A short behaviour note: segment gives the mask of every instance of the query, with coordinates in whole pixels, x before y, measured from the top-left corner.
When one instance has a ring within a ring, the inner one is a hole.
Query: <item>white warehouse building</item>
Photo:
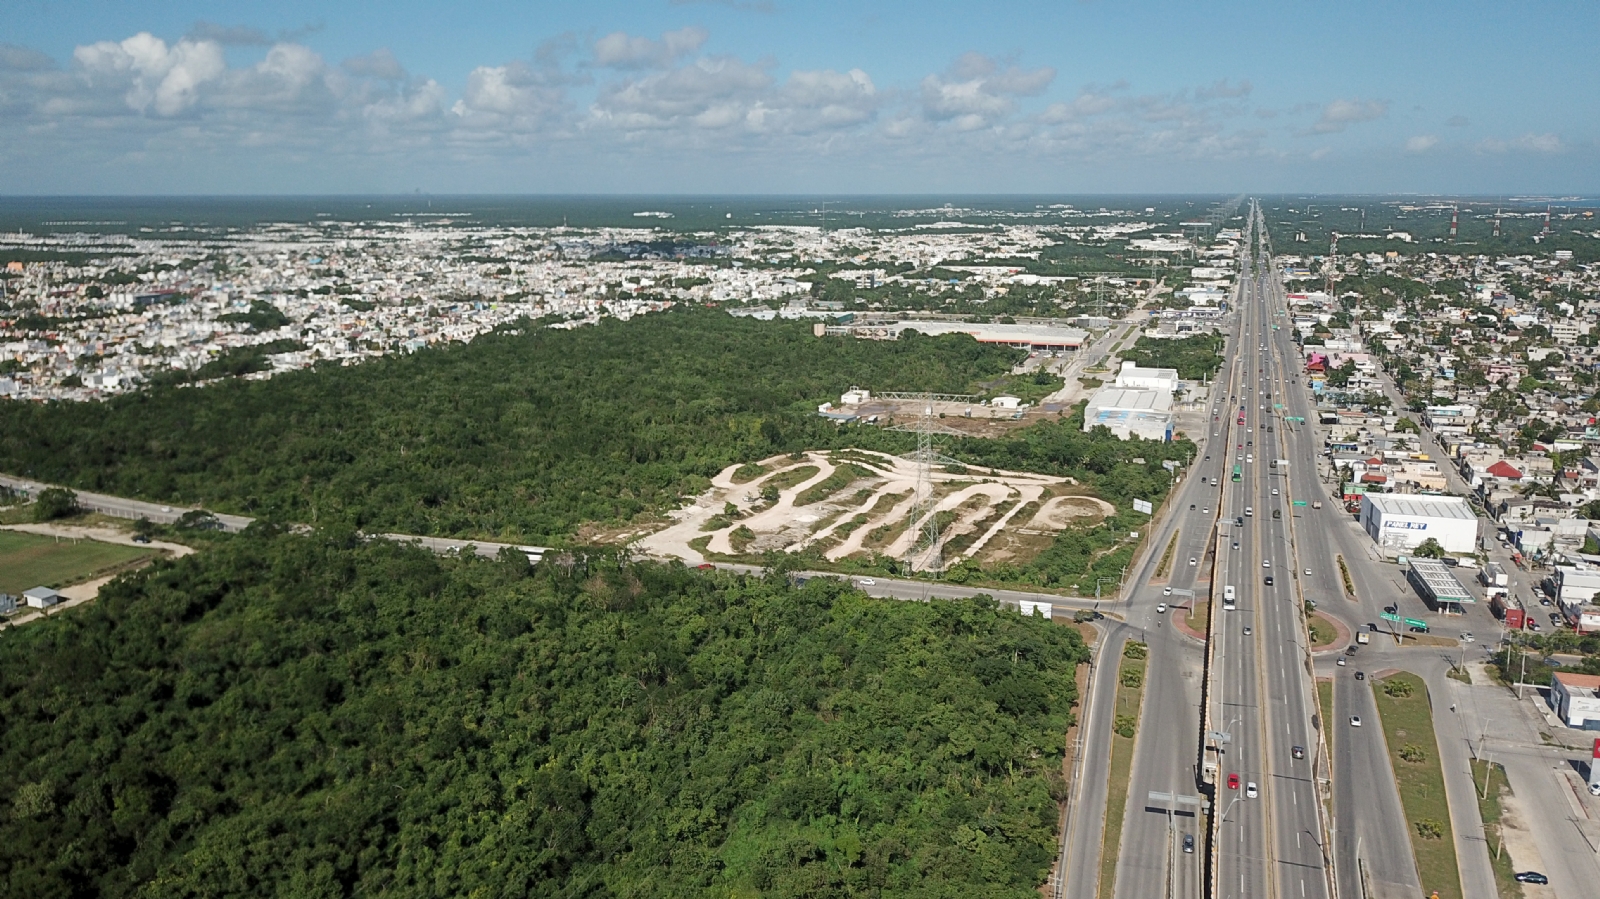
[[[1379,547],[1390,550],[1410,551],[1432,537],[1447,553],[1470,554],[1477,552],[1478,519],[1464,499],[1444,496],[1385,494],[1364,494],[1359,519],[1363,528]]]
[[[1174,420],[1172,409],[1172,394],[1163,391],[1128,389],[1107,385],[1096,391],[1089,400],[1085,409],[1083,429],[1086,433],[1096,426],[1106,426],[1120,439],[1140,438],[1149,440],[1168,441],[1172,439]]]
[[[1114,386],[1126,389],[1160,391],[1170,394],[1176,391],[1181,385],[1177,370],[1168,368],[1149,368],[1137,366],[1132,361],[1124,361],[1115,378]]]

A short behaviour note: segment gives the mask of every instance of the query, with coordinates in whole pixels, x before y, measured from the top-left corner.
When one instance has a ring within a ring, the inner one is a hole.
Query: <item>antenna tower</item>
[[[1452,207],[1452,216],[1449,229],[1449,239],[1454,242],[1458,235],[1458,208]]]

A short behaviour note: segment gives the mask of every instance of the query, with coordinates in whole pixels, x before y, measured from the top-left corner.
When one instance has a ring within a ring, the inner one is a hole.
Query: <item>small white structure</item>
[[[1594,601],[1600,594],[1600,569],[1588,566],[1556,565],[1553,580],[1556,586],[1556,598],[1564,608],[1579,606]]]
[[[48,587],[39,586],[25,591],[24,596],[27,606],[31,608],[42,609],[50,608],[58,604],[61,600],[60,593]]]
[[[853,387],[841,395],[841,405],[849,406],[858,405],[870,401],[871,396],[870,391],[856,387]]]
[[[1558,672],[1552,675],[1549,703],[1566,726],[1588,730],[1600,730],[1600,676]]]
[[[1013,396],[1003,395],[995,397],[991,402],[990,405],[997,408],[1014,410],[1020,408],[1021,404],[1020,398]]]
[[[1464,499],[1457,497],[1419,495],[1373,494],[1363,494],[1359,521],[1370,537],[1383,549],[1412,550],[1432,537],[1448,553],[1469,554],[1477,552],[1478,519]]]

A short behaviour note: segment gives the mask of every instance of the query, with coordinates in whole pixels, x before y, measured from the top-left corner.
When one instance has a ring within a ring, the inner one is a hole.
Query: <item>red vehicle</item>
[[[1229,773],[1227,781],[1227,785],[1229,789],[1237,790],[1239,788],[1240,782],[1239,776],[1235,773]]]
[[[716,567],[710,563],[704,563],[696,566],[697,570],[712,570]]]

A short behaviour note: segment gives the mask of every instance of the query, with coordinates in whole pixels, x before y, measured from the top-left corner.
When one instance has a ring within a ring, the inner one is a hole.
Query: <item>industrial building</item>
[[[1174,422],[1172,408],[1173,398],[1170,392],[1158,390],[1132,389],[1108,385],[1096,391],[1088,401],[1084,416],[1083,430],[1087,432],[1096,426],[1105,426],[1121,439],[1136,438],[1167,441],[1172,439]]]
[[[1407,579],[1425,602],[1434,610],[1456,613],[1461,613],[1463,605],[1475,603],[1475,599],[1454,576],[1448,567],[1438,561],[1427,559],[1410,559],[1407,574]]]
[[[1557,565],[1552,576],[1552,580],[1555,587],[1555,597],[1564,609],[1579,606],[1593,601],[1600,592],[1600,569],[1588,566]]]
[[[1124,361],[1115,378],[1114,387],[1145,391],[1161,391],[1170,394],[1174,392],[1182,385],[1176,369],[1139,367],[1130,361]]]
[[[1359,520],[1363,528],[1378,546],[1387,550],[1411,551],[1431,537],[1448,553],[1469,554],[1477,552],[1478,532],[1478,519],[1464,499],[1455,497],[1366,493],[1362,495]]]
[[[1563,722],[1569,727],[1600,731],[1600,676],[1558,672],[1552,676],[1549,698],[1551,706]]]
[[[850,336],[866,339],[897,340],[904,331],[914,331],[930,336],[957,333],[967,333],[980,343],[999,344],[1032,351],[1069,352],[1079,350],[1089,338],[1089,332],[1078,328],[1064,328],[1041,324],[1009,324],[919,320],[878,320],[862,317],[849,322],[833,325],[815,324],[813,330],[817,336]]]

